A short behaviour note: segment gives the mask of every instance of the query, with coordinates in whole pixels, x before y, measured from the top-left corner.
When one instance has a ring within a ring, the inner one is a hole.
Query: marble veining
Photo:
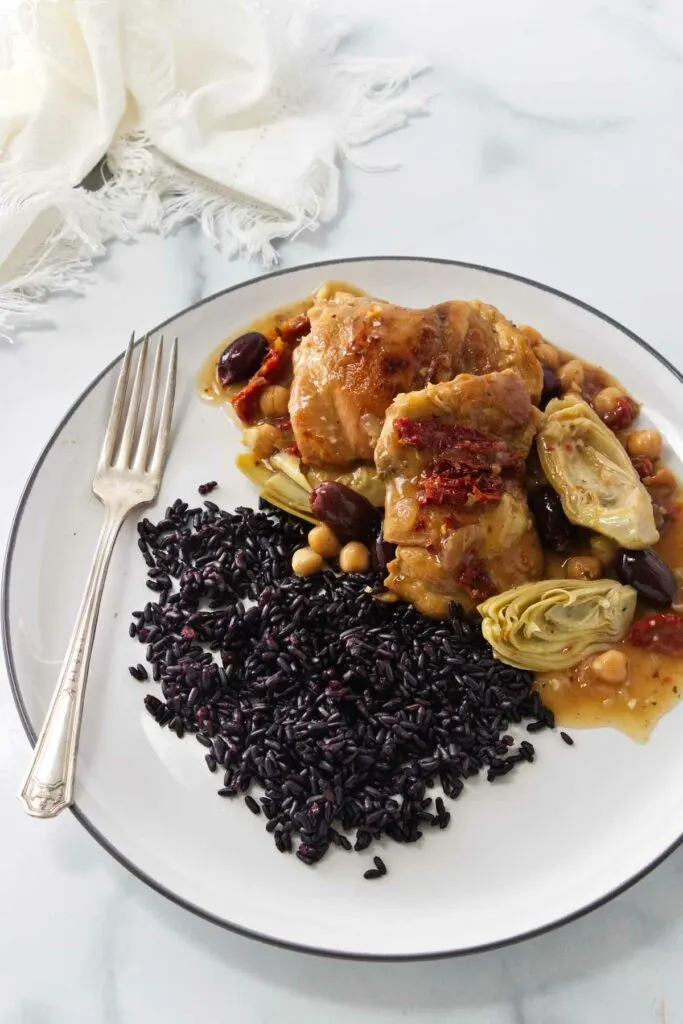
[[[475,6],[428,0],[417,5],[386,0],[334,0],[329,7],[364,24],[362,39],[369,52],[414,53],[432,63],[432,114],[372,146],[372,162],[403,164],[399,171],[378,175],[347,167],[343,181],[343,216],[315,235],[303,235],[279,252],[283,264],[374,253],[453,257],[514,270],[578,295],[632,327],[679,365],[683,362],[679,318],[671,315],[680,301],[683,139],[683,21],[678,0],[579,0],[571,6],[536,0],[483,0]],[[305,957],[245,940],[189,915],[137,881],[97,846],[70,814],[48,822],[29,820],[15,798],[29,752],[0,667],[0,922],[0,1024],[158,1024],[217,1019],[249,1024],[328,1022],[454,1024],[672,1024],[683,1022],[683,849],[679,849],[645,879],[599,910],[543,937],[472,957],[431,963],[363,964]],[[129,331],[150,328],[193,301],[259,273],[259,265],[224,259],[192,225],[164,239],[148,235],[136,244],[116,244],[96,268],[82,295],[56,294],[43,307],[48,324],[16,334],[13,345],[0,344],[0,413],[3,498],[0,508],[0,538],[4,538],[27,474],[58,419],[103,365],[124,347]]]

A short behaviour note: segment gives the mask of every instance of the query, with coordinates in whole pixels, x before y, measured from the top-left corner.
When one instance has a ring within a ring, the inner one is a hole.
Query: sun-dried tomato
[[[673,612],[663,612],[649,615],[633,624],[627,638],[629,642],[636,646],[646,647],[669,655],[678,656],[683,655],[683,617]]]
[[[635,402],[629,397],[624,395],[617,400],[615,408],[603,414],[602,418],[604,423],[614,431],[622,430],[628,427],[636,417],[638,412],[638,408]]]
[[[641,479],[652,476],[654,468],[653,461],[645,456],[631,456],[632,463],[638,474]]]
[[[248,382],[232,400],[233,407],[241,420],[246,423],[250,423],[255,419],[258,409],[259,396],[267,385],[267,382],[259,373]]]
[[[488,435],[474,427],[448,424],[434,417],[426,420],[413,420],[406,417],[399,417],[394,422],[394,430],[398,439],[406,446],[429,451],[438,457],[432,465],[432,472],[444,472],[450,469],[462,476],[477,474],[494,467],[513,470],[522,469],[524,465],[524,453],[508,450],[505,440]]]
[[[461,452],[465,455],[470,453],[475,457],[481,458],[486,456],[488,465],[497,452],[505,450],[505,443],[499,439],[490,436],[476,428],[445,423],[436,417],[424,420],[414,420],[407,417],[399,417],[394,422],[394,433],[405,446],[428,450],[439,454]]]
[[[291,357],[291,347],[280,338],[276,338],[263,363],[257,372],[231,401],[237,414],[243,422],[249,423],[253,421],[258,411],[258,402],[261,392],[270,384],[276,383],[284,377],[289,370]]]
[[[474,601],[479,602],[495,594],[495,589],[483,561],[475,557],[470,557],[462,565],[457,575],[458,581],[469,593]]]
[[[310,323],[308,317],[305,313],[299,313],[279,324],[276,329],[281,338],[289,345],[294,345],[310,332]]]
[[[501,499],[505,486],[503,480],[499,474],[484,472],[476,474],[461,474],[452,468],[439,472],[430,472],[418,481],[418,502],[421,506],[430,505],[450,505],[456,507],[496,504]]]
[[[399,417],[394,420],[394,431],[399,439],[407,446],[435,450],[443,450],[464,443],[479,443],[491,447],[495,446],[495,440],[476,428],[459,425],[449,424],[435,417],[423,420],[417,420],[407,417]]]

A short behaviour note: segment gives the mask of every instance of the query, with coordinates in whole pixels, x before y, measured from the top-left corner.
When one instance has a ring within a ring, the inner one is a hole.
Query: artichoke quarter
[[[619,440],[584,400],[572,396],[552,400],[548,405],[537,437],[537,447],[543,470],[549,482],[560,497],[565,514],[571,522],[606,536],[628,549],[642,549],[653,545],[659,538],[650,497]]]
[[[544,672],[572,667],[588,655],[604,649],[624,638],[631,624],[635,611],[637,595],[633,588],[608,579],[594,581],[559,579],[528,583],[489,598],[477,607],[482,619],[482,633],[500,660],[515,667],[537,672]]]

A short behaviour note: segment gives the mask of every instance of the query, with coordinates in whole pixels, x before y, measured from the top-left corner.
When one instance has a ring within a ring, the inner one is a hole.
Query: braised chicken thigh
[[[494,308],[477,302],[451,301],[422,310],[409,309],[365,297],[339,293],[331,299],[317,299],[308,312],[311,333],[301,341],[293,356],[293,376],[289,410],[295,441],[304,463],[311,466],[348,466],[357,461],[371,460],[388,406],[399,393],[417,391],[430,384],[448,381],[461,372],[483,374],[510,367],[516,370],[535,402],[539,398],[543,374],[528,339]]]
[[[542,553],[528,508],[522,480],[524,466],[540,417],[519,374],[510,369],[477,377],[464,374],[450,381],[397,397],[387,411],[385,423],[375,450],[376,466],[387,482],[384,539],[398,545],[386,586],[428,614],[445,614],[451,601],[470,609],[488,596],[540,577],[543,564]]]

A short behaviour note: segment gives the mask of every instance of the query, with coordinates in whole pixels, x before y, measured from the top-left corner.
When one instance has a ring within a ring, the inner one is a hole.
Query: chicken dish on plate
[[[683,667],[683,623],[680,575],[683,570],[683,518],[676,477],[662,462],[664,439],[655,429],[632,429],[640,410],[637,400],[608,372],[558,347],[532,327],[514,324],[495,308],[480,301],[457,299],[414,310],[363,294],[352,286],[331,282],[309,297],[266,316],[214,352],[199,377],[204,396],[230,404],[242,426],[246,452],[237,461],[269,503],[311,523],[308,545],[294,553],[294,573],[385,571],[378,601],[409,601],[427,617],[444,618],[454,603],[475,616],[497,659],[533,673],[544,703],[563,721],[577,725],[613,724],[641,740],[677,698]]]

